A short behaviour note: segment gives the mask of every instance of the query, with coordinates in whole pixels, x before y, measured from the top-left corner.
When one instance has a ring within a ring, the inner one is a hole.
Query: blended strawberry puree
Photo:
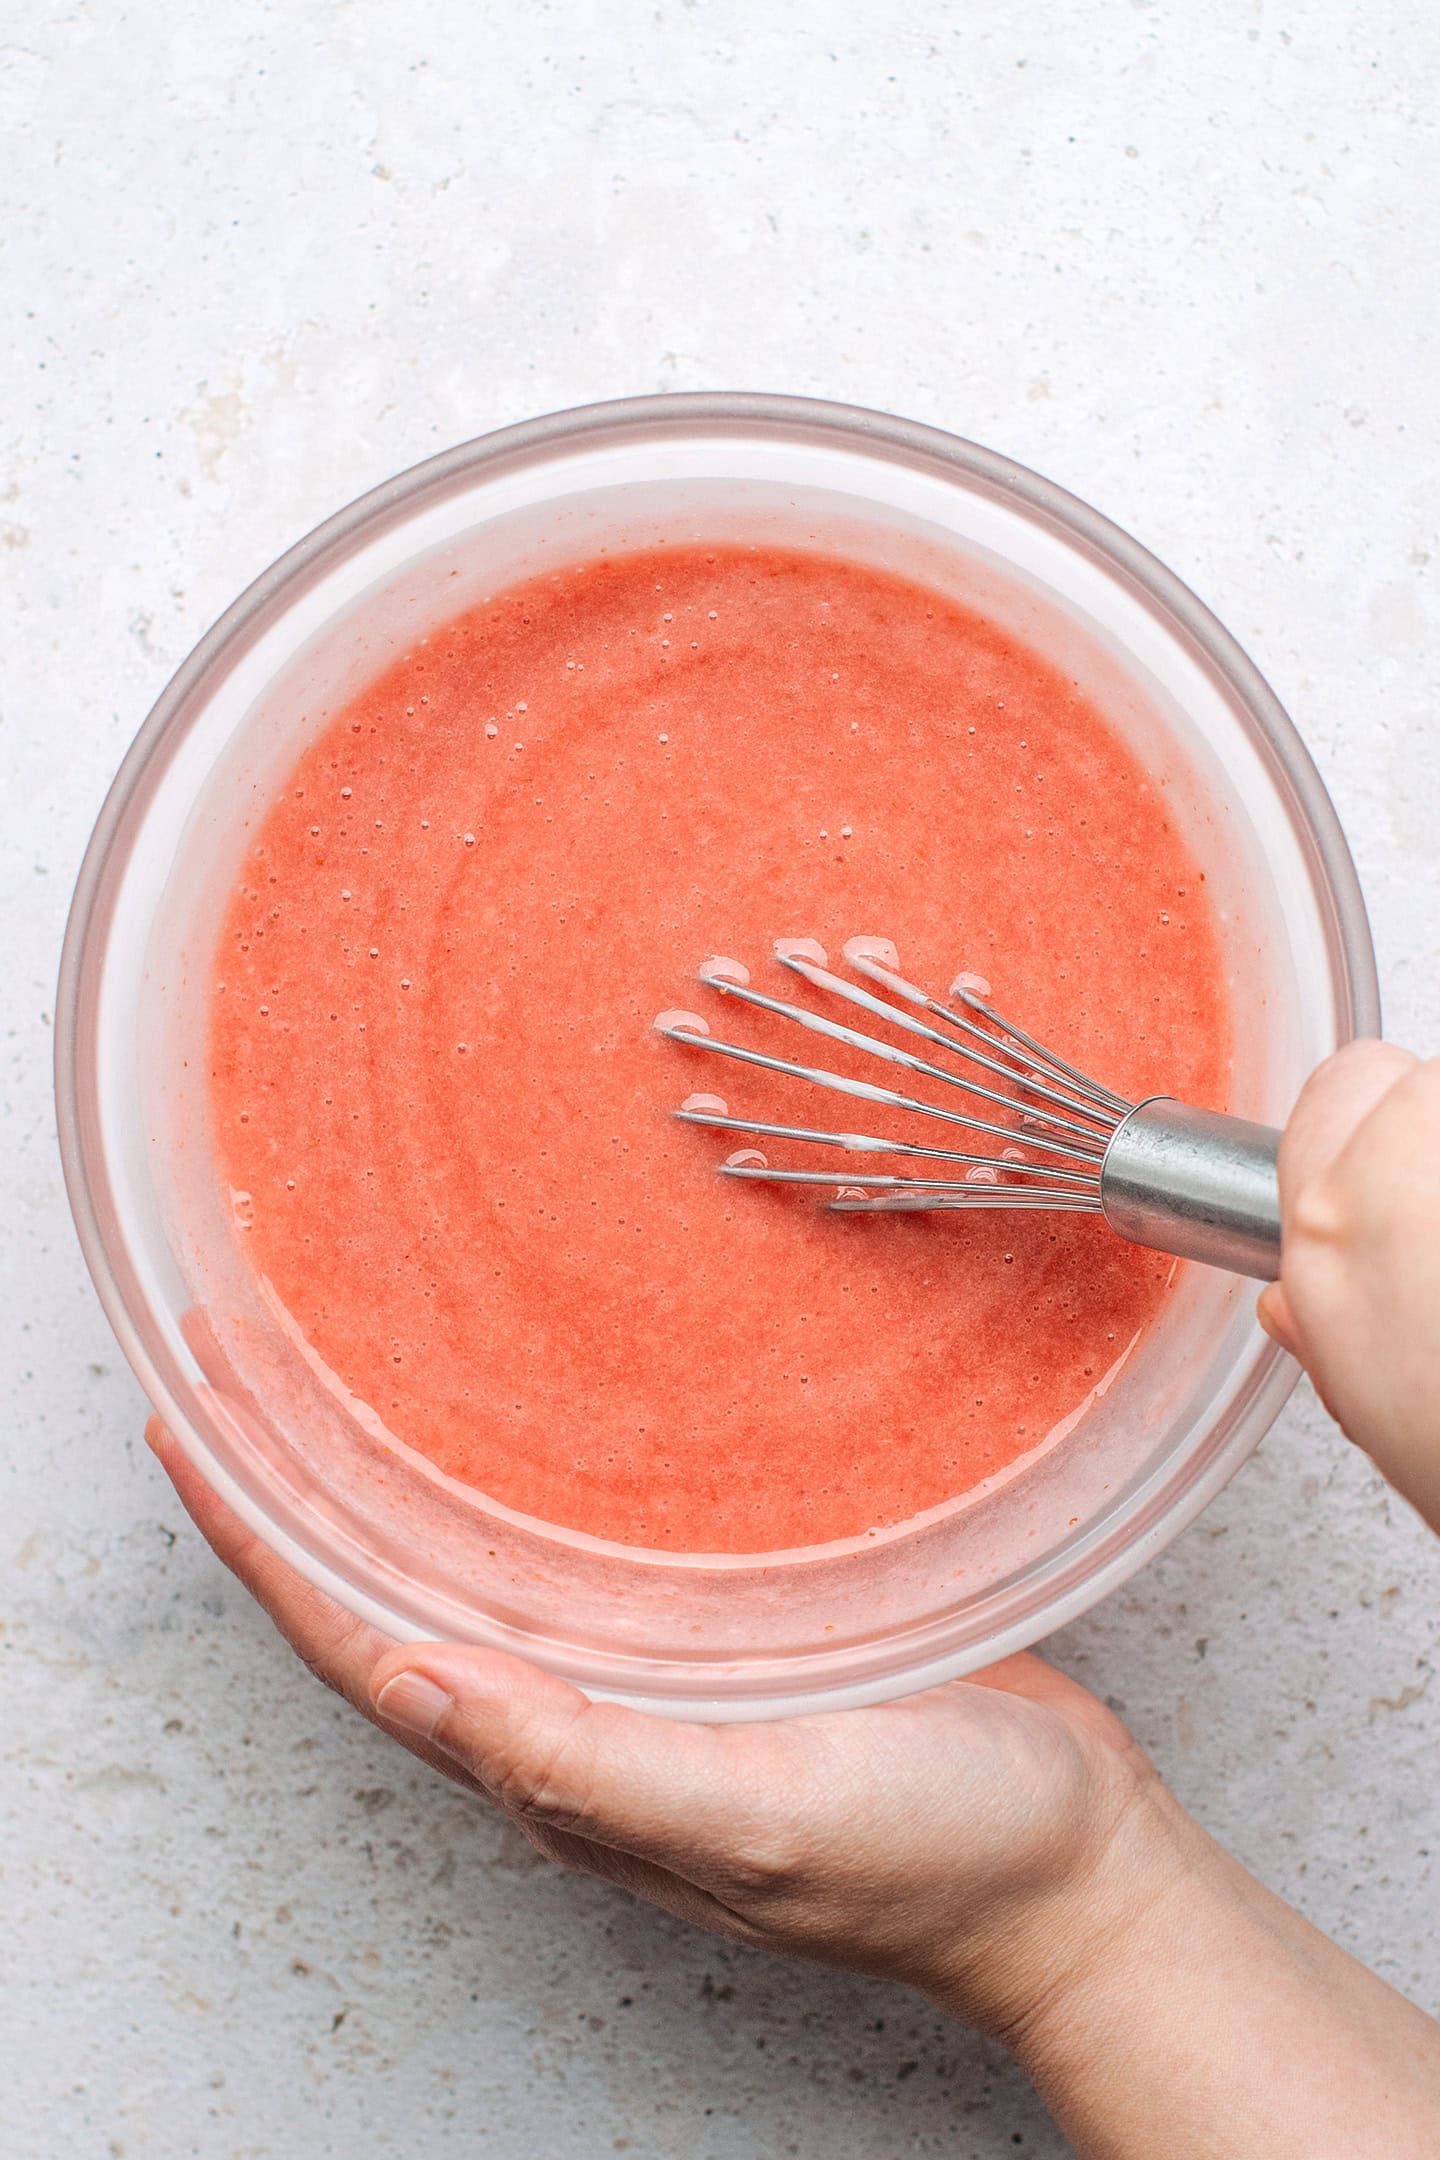
[[[989,977],[1000,1008],[1126,1094],[1166,1091],[1224,1106],[1231,1043],[1223,963],[1203,876],[1153,782],[1074,684],[997,626],[924,588],[844,561],[771,547],[680,547],[610,556],[506,590],[397,659],[308,748],[262,821],[227,910],[214,983],[211,1105],[220,1166],[251,1261],[318,1357],[411,1449],[513,1509],[613,1541],[688,1551],[760,1552],[859,1536],[957,1497],[1043,1443],[1160,1312],[1173,1267],[1082,1217],[986,1214],[878,1219],[826,1214],[808,1193],[718,1180],[727,1141],[668,1115],[693,1090],[721,1092],[734,1115],[855,1126],[857,1105],[665,1042],[651,1024],[669,1006],[701,1010],[717,1033],[811,1060],[822,1045],[695,984],[708,954],[744,960],[757,988],[808,995],[769,955],[777,934],[817,938],[833,956],[858,931],[895,939],[904,973],[943,992],[961,966]]]

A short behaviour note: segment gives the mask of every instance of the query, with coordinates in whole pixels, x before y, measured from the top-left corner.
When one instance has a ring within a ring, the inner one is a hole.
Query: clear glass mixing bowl
[[[1346,1038],[1379,1026],[1373,954],[1355,872],[1329,800],[1290,722],[1250,662],[1192,594],[1130,538],[1048,481],[966,441],[870,412],[780,397],[708,394],[623,401],[544,418],[454,449],[375,489],[282,557],[215,624],[166,690],[123,763],[84,858],[65,947],[56,1021],[59,1128],[69,1192],[86,1258],[125,1355],[192,1462],[265,1541],[312,1581],[395,1637],[451,1637],[506,1646],[598,1692],[675,1714],[729,1718],[869,1702],[957,1675],[1038,1638],[1115,1588],[1179,1532],[1232,1475],[1285,1401],[1295,1370],[1257,1330],[1251,1286],[1201,1268],[1182,1269],[1162,1322],[1072,1434],[993,1488],[892,1531],[806,1552],[689,1557],[611,1545],[522,1517],[449,1480],[397,1443],[296,1343],[243,1266],[208,1154],[203,1086],[205,1011],[219,912],[253,820],[309,735],[394,653],[480,595],[552,564],[667,538],[770,539],[891,566],[981,607],[1070,670],[1159,775],[1208,873],[1227,942],[1238,1042],[1231,1109],[1279,1122],[1310,1067]]]

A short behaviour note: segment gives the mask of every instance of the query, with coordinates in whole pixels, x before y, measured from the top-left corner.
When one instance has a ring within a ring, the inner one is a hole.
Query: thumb
[[[387,1723],[419,1736],[461,1764],[503,1810],[527,1826],[579,1836],[703,1881],[707,1859],[718,1866],[759,1829],[755,1781],[742,1776],[731,1728],[686,1724],[588,1698],[564,1681],[511,1656],[461,1644],[406,1644],[382,1657],[370,1677],[370,1692],[377,1714]]]
[[[1287,1122],[1279,1154],[1279,1176],[1284,1218],[1289,1229],[1297,1198],[1328,1172],[1343,1154],[1357,1130],[1417,1064],[1415,1057],[1398,1046],[1374,1039],[1358,1039],[1325,1060],[1308,1079]],[[1296,1314],[1285,1284],[1283,1256],[1281,1280],[1266,1286],[1257,1300],[1257,1317],[1267,1333],[1283,1349],[1303,1361],[1306,1349]]]
[[[1284,1131],[1279,1164],[1282,1198],[1289,1202],[1294,1194],[1337,1161],[1355,1130],[1417,1063],[1413,1054],[1391,1043],[1360,1038],[1325,1060],[1307,1080]]]

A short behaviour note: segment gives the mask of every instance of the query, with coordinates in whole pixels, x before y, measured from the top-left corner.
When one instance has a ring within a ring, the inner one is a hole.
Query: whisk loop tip
[[[700,964],[696,979],[712,987],[720,987],[728,983],[740,986],[749,985],[751,978],[749,970],[742,962],[720,955],[713,955]]]
[[[859,936],[848,939],[842,948],[844,958],[855,972],[878,984],[895,996],[923,1010],[931,1006],[930,995],[900,973],[898,952],[892,941],[874,936]]]
[[[783,937],[775,940],[772,947],[773,955],[781,964],[792,965],[798,961],[804,961],[828,971],[829,963],[827,951],[816,939],[804,937]]]

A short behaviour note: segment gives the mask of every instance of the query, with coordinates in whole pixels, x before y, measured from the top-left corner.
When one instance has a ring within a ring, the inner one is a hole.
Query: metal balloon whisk
[[[802,938],[776,940],[774,958],[825,998],[840,1000],[907,1039],[903,1044],[753,988],[744,965],[718,956],[703,963],[698,977],[711,991],[896,1067],[911,1078],[899,1089],[714,1037],[702,1014],[676,1009],[659,1014],[655,1028],[676,1043],[872,1104],[956,1128],[956,1146],[886,1136],[732,1117],[720,1096],[692,1094],[675,1114],[683,1122],[736,1135],[832,1148],[852,1159],[839,1169],[773,1166],[758,1149],[739,1149],[720,1168],[733,1179],[835,1188],[830,1208],[851,1214],[1000,1208],[1101,1214],[1114,1230],[1134,1243],[1270,1280],[1279,1273],[1280,1238],[1276,1130],[1155,1096],[1134,1104],[1081,1072],[994,1008],[983,978],[961,974],[943,1002],[902,976],[895,946],[883,937],[852,937],[843,948],[845,963],[871,989],[832,971],[822,946]],[[891,1156],[938,1166],[933,1173],[856,1170],[854,1157]]]

